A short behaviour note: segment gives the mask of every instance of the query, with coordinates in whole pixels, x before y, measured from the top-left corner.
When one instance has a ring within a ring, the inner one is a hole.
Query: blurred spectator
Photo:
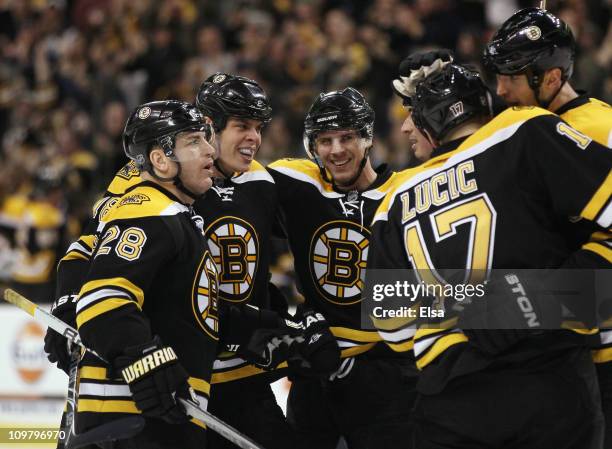
[[[124,161],[121,139],[126,114],[141,102],[172,97],[192,101],[197,87],[209,75],[217,71],[233,72],[259,80],[271,96],[274,114],[258,158],[265,162],[287,156],[303,157],[302,138],[304,113],[320,92],[352,85],[363,92],[376,111],[374,160],[401,169],[411,163],[404,136],[398,130],[404,113],[389,88],[399,62],[409,53],[423,48],[444,47],[454,50],[460,62],[479,65],[483,45],[500,23],[519,8],[540,4],[535,0],[223,0],[15,0],[0,2],[0,274],[8,282],[7,267],[26,246],[15,236],[39,225],[31,210],[60,211],[46,213],[70,237],[85,220],[94,200]],[[578,49],[573,84],[610,103],[612,99],[612,32],[609,0],[548,0],[547,8],[568,22],[576,34]],[[33,198],[33,186],[42,168],[58,165],[63,173],[62,194],[40,191]],[[279,257],[283,273],[290,265],[285,257]],[[61,246],[65,238],[54,239]]]

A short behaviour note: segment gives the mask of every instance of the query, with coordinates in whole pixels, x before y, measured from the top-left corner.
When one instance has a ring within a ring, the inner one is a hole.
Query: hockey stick
[[[94,351],[84,346],[78,334],[78,331],[48,312],[42,309],[23,296],[11,289],[6,289],[4,293],[4,299],[8,302],[13,304],[25,311],[39,321],[69,339],[89,352],[95,355],[101,360],[108,364],[101,356]],[[177,398],[179,403],[184,407],[187,415],[202,422],[209,428],[243,449],[265,449],[251,440],[237,430],[203,409],[195,402],[181,398]]]
[[[65,416],[63,446],[70,449],[74,434],[75,436],[74,424],[74,420],[76,412],[77,395],[76,390],[78,367],[80,359],[80,349],[78,346],[74,346],[71,351],[70,355],[69,372],[68,392],[67,397],[67,408]]]

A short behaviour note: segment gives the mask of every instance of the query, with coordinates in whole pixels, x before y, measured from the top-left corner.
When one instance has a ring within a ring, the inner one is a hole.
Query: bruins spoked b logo
[[[220,298],[232,302],[242,302],[248,299],[253,289],[253,280],[257,271],[259,248],[258,237],[252,226],[247,222],[239,218],[229,216],[218,219],[209,226],[205,233],[212,256],[219,270]]]
[[[338,220],[323,225],[314,234],[310,248],[311,272],[315,284],[321,295],[327,300],[335,304],[346,305],[358,303],[361,299],[361,294],[364,287],[366,262],[370,234],[368,230],[350,221]]]
[[[209,252],[206,251],[199,266],[192,293],[192,304],[194,313],[197,320],[201,327],[213,338],[218,339],[218,333],[219,329],[218,320],[218,298],[219,290],[217,268]]]

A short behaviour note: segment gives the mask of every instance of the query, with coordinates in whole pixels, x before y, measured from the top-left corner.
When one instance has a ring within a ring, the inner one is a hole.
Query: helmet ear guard
[[[412,118],[416,126],[422,133],[426,133],[435,140],[440,141],[453,129],[471,119],[482,116],[492,116],[492,96],[478,73],[459,65],[451,64],[446,66],[438,73],[429,77],[417,86],[413,104]]]

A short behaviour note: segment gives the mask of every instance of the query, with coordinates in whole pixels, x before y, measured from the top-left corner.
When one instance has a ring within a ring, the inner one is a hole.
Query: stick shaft
[[[10,289],[6,289],[4,295],[4,299],[30,314],[36,319],[85,349],[96,356],[101,360],[107,363],[107,361],[94,351],[84,346],[78,334],[78,331],[59,319],[30,301],[18,293]],[[194,402],[182,398],[178,398],[179,402],[184,406],[188,415],[204,423],[207,427],[216,432],[243,449],[265,449],[232,427],[208,412],[202,409]]]

